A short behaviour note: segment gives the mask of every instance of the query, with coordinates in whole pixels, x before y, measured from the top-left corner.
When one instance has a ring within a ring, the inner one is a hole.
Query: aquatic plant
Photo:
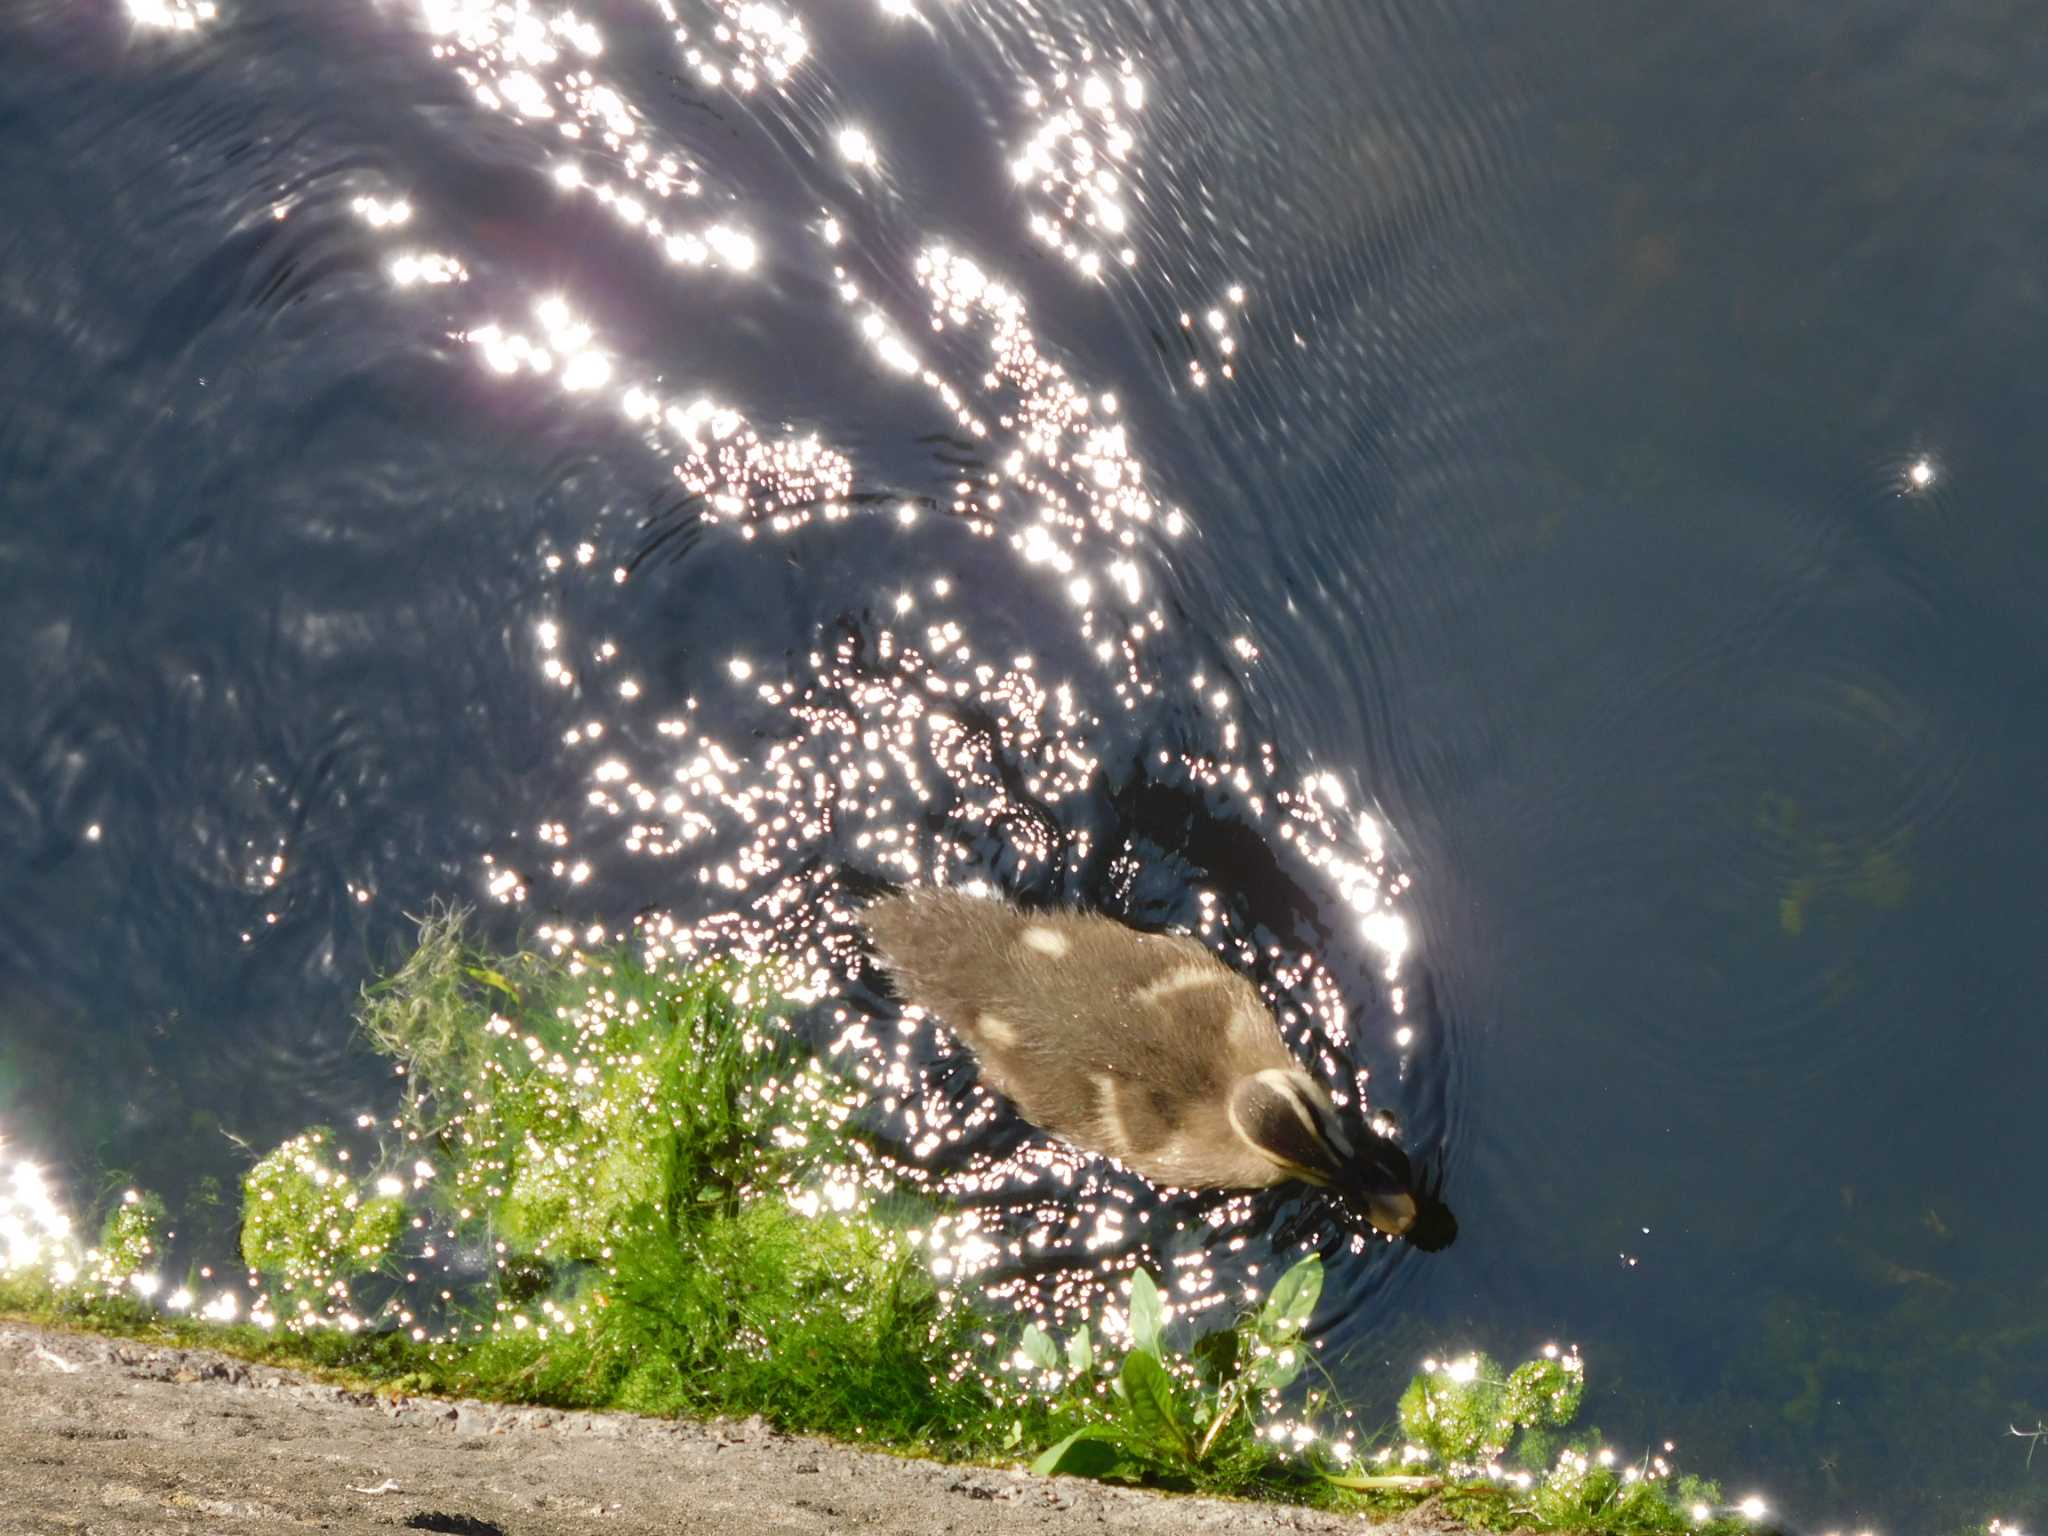
[[[1041,1474],[1068,1473],[1125,1480],[1237,1487],[1260,1481],[1307,1482],[1311,1471],[1277,1452],[1276,1442],[1259,1436],[1254,1409],[1278,1406],[1279,1396],[1298,1378],[1309,1358],[1302,1334],[1322,1290],[1320,1261],[1310,1256],[1286,1272],[1261,1307],[1228,1327],[1203,1334],[1184,1358],[1164,1348],[1165,1311],[1156,1283],[1142,1268],[1131,1276],[1128,1320],[1130,1347],[1107,1377],[1108,1393],[1097,1390],[1110,1362],[1098,1360],[1089,1328],[1084,1324],[1061,1349],[1034,1324],[1023,1330],[1019,1355],[1056,1389],[1052,1399],[1061,1415],[1085,1420],[1041,1454],[1032,1465]]]
[[[1084,1421],[1038,1455],[1032,1469],[1151,1484],[1309,1498],[1336,1490],[1389,1514],[1432,1497],[1475,1526],[1630,1533],[1739,1529],[1716,1486],[1676,1475],[1661,1453],[1626,1462],[1591,1437],[1561,1445],[1555,1435],[1575,1419],[1584,1391],[1584,1362],[1573,1352],[1553,1349],[1505,1374],[1483,1354],[1426,1363],[1403,1394],[1396,1415],[1401,1438],[1364,1450],[1347,1435],[1323,1436],[1314,1422],[1347,1416],[1325,1383],[1291,1411],[1286,1393],[1316,1361],[1305,1335],[1323,1284],[1320,1261],[1311,1255],[1287,1270],[1260,1306],[1195,1340],[1184,1356],[1166,1348],[1164,1314],[1157,1285],[1142,1269],[1131,1277],[1128,1350],[1114,1367],[1099,1359],[1085,1324],[1062,1346],[1035,1326],[1025,1328],[1019,1358],[1045,1384],[1057,1418],[1079,1415]]]
[[[88,1253],[88,1263],[100,1270],[105,1281],[117,1285],[136,1277],[148,1277],[158,1266],[168,1214],[161,1199],[152,1193],[129,1188],[106,1215],[97,1247]]]
[[[963,1306],[945,1304],[904,1229],[915,1212],[844,1165],[853,1096],[795,1044],[764,978],[730,962],[688,961],[649,943],[488,956],[470,946],[458,911],[430,915],[405,966],[365,993],[360,1022],[407,1081],[406,1108],[388,1127],[420,1211],[421,1261],[458,1284],[463,1257],[482,1255],[483,1293],[436,1332],[415,1324],[438,1388],[652,1412],[760,1412],[781,1425],[916,1442],[965,1426],[979,1388],[954,1365],[979,1325]]]
[[[1547,1346],[1541,1356],[1504,1373],[1490,1357],[1476,1352],[1447,1360],[1428,1359],[1401,1397],[1396,1413],[1405,1441],[1397,1453],[1404,1472],[1390,1477],[1336,1475],[1340,1485],[1365,1491],[1377,1485],[1408,1485],[1411,1491],[1439,1492],[1454,1506],[1477,1499],[1500,1501],[1508,1513],[1544,1527],[1629,1532],[1696,1530],[1743,1513],[1725,1506],[1719,1487],[1698,1478],[1677,1476],[1664,1453],[1654,1450],[1632,1460],[1603,1445],[1597,1432],[1566,1442],[1560,1436],[1578,1415],[1586,1385],[1583,1359],[1574,1351]],[[1395,1460],[1394,1447],[1386,1447],[1374,1459]]]
[[[288,1304],[286,1318],[340,1317],[352,1325],[351,1282],[380,1268],[389,1257],[406,1219],[398,1180],[388,1175],[372,1182],[351,1177],[344,1167],[348,1154],[337,1147],[333,1130],[317,1126],[290,1139],[262,1159],[244,1176],[241,1246],[244,1263]]]

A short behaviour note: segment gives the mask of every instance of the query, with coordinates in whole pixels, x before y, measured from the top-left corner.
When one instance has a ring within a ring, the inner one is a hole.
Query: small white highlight
[[[872,168],[877,163],[877,155],[872,142],[864,130],[857,127],[847,127],[838,133],[838,147],[842,156],[851,163],[866,168]]]

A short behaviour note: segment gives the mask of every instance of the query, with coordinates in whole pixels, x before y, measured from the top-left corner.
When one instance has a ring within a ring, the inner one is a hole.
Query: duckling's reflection
[[[1353,1111],[1340,1109],[1293,1057],[1256,989],[1190,936],[1140,933],[1103,916],[1070,912],[1026,913],[1003,899],[920,887],[870,901],[859,916],[902,998],[940,1019],[973,1050],[986,1082],[1009,1098],[1027,1121],[1085,1150],[1112,1157],[1154,1183],[1193,1189],[1262,1189],[1298,1180],[1319,1188],[1349,1216],[1431,1252],[1455,1239],[1457,1223],[1441,1199],[1441,1173],[1418,1178],[1406,1152]]]

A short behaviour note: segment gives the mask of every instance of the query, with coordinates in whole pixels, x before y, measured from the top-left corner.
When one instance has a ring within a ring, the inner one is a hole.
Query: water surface
[[[16,6],[0,26],[0,486],[0,1129],[90,1197],[102,1180],[146,1177],[221,1245],[244,1150],[384,1103],[382,1072],[350,1039],[349,1001],[436,898],[479,902],[499,935],[665,913],[708,945],[766,947],[815,969],[826,1001],[895,1028],[848,948],[839,867],[998,884],[1204,932],[1270,989],[1305,1049],[1445,1162],[1464,1237],[1440,1256],[1365,1244],[1335,1256],[1327,1355],[1366,1402],[1447,1341],[1517,1356],[1554,1337],[1587,1351],[1598,1419],[1624,1448],[1673,1438],[1681,1460],[1814,1524],[1910,1531],[2048,1514],[2022,1438],[2048,1411],[2038,902],[2048,548],[2031,457],[2043,423],[2048,29],[2020,5],[1508,9],[1475,4],[748,5],[152,4]],[[928,1028],[901,1069],[907,1155],[1016,1193],[1012,1223],[1145,1226],[1192,1258],[1205,1212],[1024,1135]],[[1225,1278],[1269,1262],[1288,1206],[1236,1205]]]

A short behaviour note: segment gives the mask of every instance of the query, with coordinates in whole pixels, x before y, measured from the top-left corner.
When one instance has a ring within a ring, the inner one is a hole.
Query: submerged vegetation
[[[1685,1531],[1733,1520],[1713,1487],[1677,1478],[1658,1454],[1626,1462],[1591,1439],[1565,1440],[1584,1388],[1582,1362],[1557,1349],[1506,1374],[1480,1355],[1425,1364],[1382,1433],[1361,1440],[1309,1340],[1322,1277],[1313,1257],[1287,1270],[1258,1307],[1185,1345],[1151,1276],[1130,1275],[1127,1306],[1059,1341],[1032,1323],[1017,1332],[934,1279],[922,1238],[941,1213],[870,1176],[848,1086],[797,1047],[765,978],[730,963],[684,960],[658,944],[489,956],[474,949],[458,912],[430,916],[408,961],[363,996],[360,1025],[403,1083],[402,1105],[387,1119],[301,1133],[256,1162],[243,1179],[242,1284],[202,1302],[203,1270],[154,1306],[164,1209],[137,1191],[119,1201],[90,1252],[32,1266],[0,1248],[0,1308],[51,1321],[170,1338],[332,1372],[381,1388],[667,1414],[759,1414],[779,1427],[958,1457],[1034,1459],[1037,1471],[1394,1512],[1429,1497],[1474,1525],[1598,1531]]]

